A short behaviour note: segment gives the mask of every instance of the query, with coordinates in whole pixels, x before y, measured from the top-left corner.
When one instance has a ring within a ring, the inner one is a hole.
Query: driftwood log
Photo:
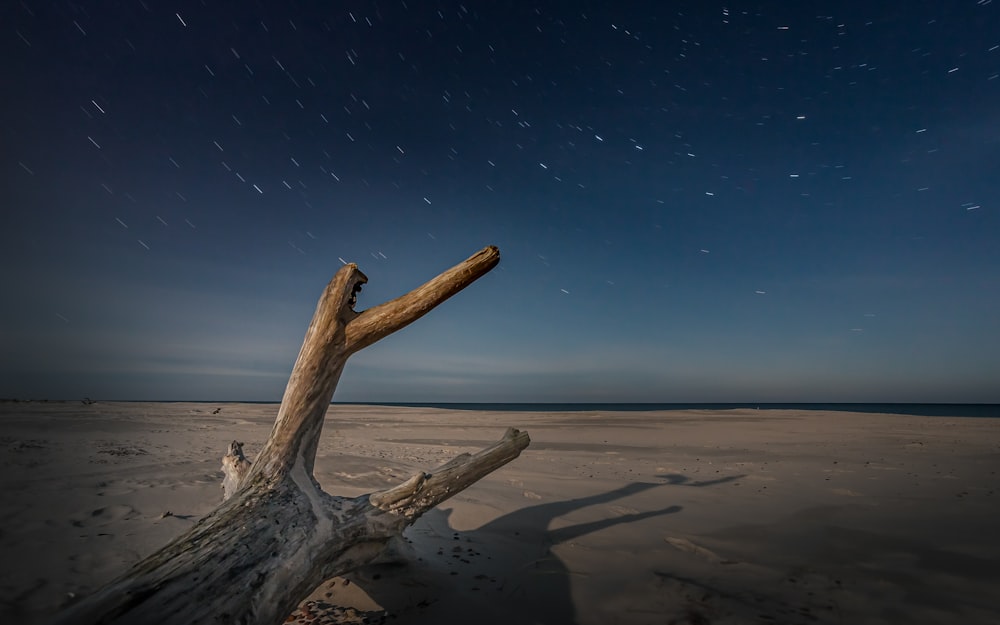
[[[405,295],[359,313],[353,307],[366,276],[353,264],[342,266],[322,294],[292,372],[270,437],[253,464],[244,457],[241,444],[234,441],[223,461],[224,502],[184,534],[132,567],[128,572],[62,613],[56,622],[68,624],[279,624],[320,582],[376,560],[390,542],[423,513],[517,457],[530,442],[527,433],[508,429],[500,441],[474,454],[464,454],[428,473],[419,473],[396,487],[355,498],[334,497],[324,492],[312,474],[317,448],[326,412],[348,356],[416,320],[493,268],[499,261],[499,250],[492,245]]]

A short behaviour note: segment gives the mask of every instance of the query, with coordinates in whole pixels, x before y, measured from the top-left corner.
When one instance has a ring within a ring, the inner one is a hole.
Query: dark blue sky
[[[504,254],[500,267],[416,324],[351,358],[335,398],[342,401],[1000,401],[1000,2],[965,0],[950,2],[357,2],[9,2],[2,10],[2,270],[0,397],[278,400],[317,299],[341,261],[357,262],[369,278],[359,309],[397,296],[491,243]]]

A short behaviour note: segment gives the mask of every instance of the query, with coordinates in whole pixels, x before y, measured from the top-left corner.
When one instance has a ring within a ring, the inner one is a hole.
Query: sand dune
[[[508,425],[529,430],[533,442],[521,457],[422,518],[406,532],[401,563],[380,564],[322,584],[291,618],[300,622],[665,624],[746,623],[1000,623],[1000,538],[995,526],[1000,515],[1000,420],[798,411],[734,411],[511,413],[366,406],[335,406],[330,409],[317,459],[316,476],[330,494],[352,496],[395,484],[415,472],[494,442]],[[0,622],[40,623],[64,605],[104,583],[193,524],[221,500],[220,458],[233,438],[243,441],[252,460],[269,433],[277,405],[170,403],[47,403],[0,404],[0,458],[3,500],[0,510]]]

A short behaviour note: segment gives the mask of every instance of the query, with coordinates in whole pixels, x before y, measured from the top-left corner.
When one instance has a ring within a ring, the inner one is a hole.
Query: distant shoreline
[[[333,405],[362,405],[400,407],[433,408],[461,410],[523,412],[582,412],[605,411],[650,412],[703,410],[713,411],[758,409],[763,410],[798,410],[893,414],[904,414],[922,416],[1000,417],[1000,404],[906,403],[760,403],[753,402],[738,403],[655,403],[633,402],[626,403],[582,402],[523,403],[459,402],[334,402]]]
[[[406,402],[333,401],[331,406],[372,406],[426,408],[454,410],[514,412],[593,412],[597,411],[646,412],[705,410],[798,410],[938,416],[984,418],[1000,418],[1000,404],[986,403],[828,402],[661,402]],[[86,405],[103,402],[128,403],[171,403],[279,405],[280,401],[210,400],[165,400],[71,399],[32,399],[0,398],[0,404],[13,403],[50,403],[55,404],[78,403]]]

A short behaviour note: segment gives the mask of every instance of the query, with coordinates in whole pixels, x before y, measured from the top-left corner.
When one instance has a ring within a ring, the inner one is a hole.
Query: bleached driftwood
[[[234,441],[222,464],[226,473],[224,502],[187,532],[134,566],[130,571],[64,612],[56,622],[70,624],[280,624],[309,593],[324,580],[376,560],[388,542],[426,511],[517,457],[530,442],[527,433],[508,428],[502,439],[476,454],[464,454],[428,473],[420,473],[394,488],[352,499],[325,494],[313,476],[314,461],[325,414],[348,356],[414,321],[494,267],[499,260],[499,250],[489,246],[410,293],[360,313],[353,310],[357,293],[368,278],[352,263],[340,268],[322,295],[289,380],[273,429],[259,456],[251,465],[243,455],[242,444]]]
[[[246,458],[243,452],[243,443],[234,440],[230,445],[229,450],[222,460],[222,469],[224,476],[222,487],[224,493],[223,500],[227,500],[237,492],[244,478],[249,471],[251,464]]]

